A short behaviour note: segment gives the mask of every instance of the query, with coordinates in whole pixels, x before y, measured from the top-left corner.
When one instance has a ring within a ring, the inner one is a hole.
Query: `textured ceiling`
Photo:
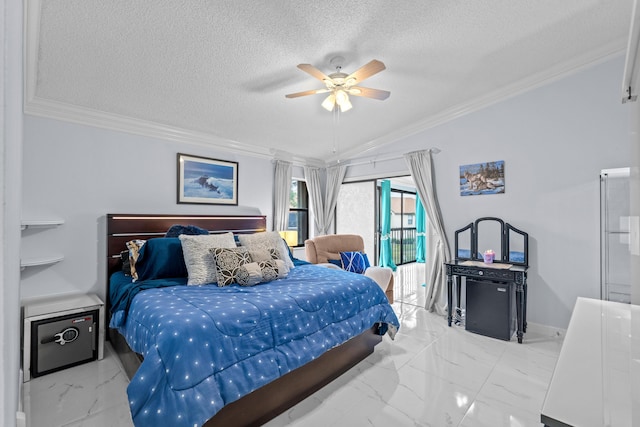
[[[29,0],[27,40],[33,51],[27,62],[27,102],[43,102],[153,123],[187,134],[196,133],[216,145],[234,144],[263,153],[285,152],[296,158],[311,158],[329,162],[364,154],[367,149],[383,145],[445,119],[521,91],[625,49],[632,6],[632,0],[543,0],[533,1],[487,0],[342,1],[154,0]],[[391,97],[384,101],[352,97],[353,109],[340,115],[337,125],[332,114],[321,108],[323,94],[287,100],[284,94],[322,87],[322,83],[296,68],[298,63],[310,63],[326,73],[334,71],[329,61],[336,55],[344,56],[343,71],[350,73],[374,58],[384,62],[387,69],[365,81],[364,86],[391,91]]]

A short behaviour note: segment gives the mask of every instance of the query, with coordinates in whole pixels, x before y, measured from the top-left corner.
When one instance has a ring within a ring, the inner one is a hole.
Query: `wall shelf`
[[[46,266],[61,262],[64,258],[63,254],[47,254],[27,257],[20,260],[20,269],[21,271],[28,267]],[[25,219],[21,221],[21,231],[24,231],[28,229],[44,229],[53,228],[64,224],[64,220],[55,218],[31,218],[29,219]]]
[[[33,258],[29,258],[21,259],[20,266],[21,270],[22,270],[28,267],[40,266],[44,266],[54,264],[63,260],[65,256],[61,255],[49,255],[41,257]]]
[[[64,220],[58,219],[31,219],[29,220],[23,220],[21,223],[21,230],[24,230],[28,228],[49,228],[58,226],[64,224]]]

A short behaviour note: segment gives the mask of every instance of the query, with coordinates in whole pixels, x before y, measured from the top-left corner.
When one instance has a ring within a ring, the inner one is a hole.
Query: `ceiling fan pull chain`
[[[337,150],[338,128],[340,120],[340,110],[339,108],[336,104],[333,109],[333,120],[334,124],[333,129],[333,143],[332,154],[336,154]]]

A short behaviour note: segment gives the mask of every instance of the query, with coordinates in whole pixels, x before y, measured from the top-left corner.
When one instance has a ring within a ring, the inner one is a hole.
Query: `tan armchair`
[[[360,235],[348,234],[336,234],[320,236],[305,241],[305,246],[306,260],[311,263],[316,264],[327,264],[331,260],[340,260],[340,252],[357,251],[364,252],[364,241]],[[391,269],[384,267],[371,266],[364,274],[370,277],[378,283],[385,293],[390,303],[393,303],[393,293],[394,281]]]

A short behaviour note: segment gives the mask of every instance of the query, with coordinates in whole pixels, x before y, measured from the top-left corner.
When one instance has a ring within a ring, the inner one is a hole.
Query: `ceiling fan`
[[[367,88],[357,85],[364,80],[382,71],[386,68],[383,62],[374,59],[349,75],[341,71],[344,58],[340,57],[335,57],[329,62],[336,68],[336,72],[326,75],[321,71],[315,67],[309,64],[299,64],[297,67],[302,70],[321,81],[325,84],[326,88],[305,91],[284,95],[288,98],[295,98],[314,94],[329,93],[328,97],[321,103],[322,107],[329,111],[333,111],[337,106],[342,113],[351,109],[352,105],[349,99],[349,95],[366,97],[381,100],[387,99],[390,95],[389,91]]]

